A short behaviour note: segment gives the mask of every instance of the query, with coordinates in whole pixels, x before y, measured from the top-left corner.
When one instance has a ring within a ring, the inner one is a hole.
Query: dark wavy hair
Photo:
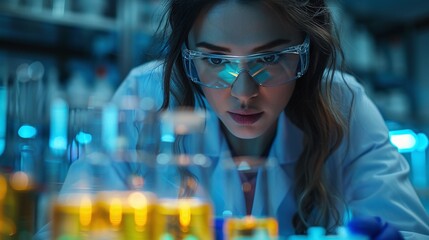
[[[293,225],[297,234],[305,234],[308,227],[316,225],[325,227],[329,231],[342,224],[340,211],[336,205],[336,191],[329,187],[324,175],[324,164],[329,155],[337,149],[346,132],[344,118],[334,106],[330,91],[334,73],[343,59],[329,10],[323,0],[170,0],[166,6],[165,24],[162,28],[166,43],[167,52],[164,65],[164,99],[162,109],[169,108],[172,97],[179,106],[192,107],[204,97],[199,86],[195,85],[187,78],[183,68],[181,53],[181,45],[187,41],[188,35],[195,21],[200,14],[212,6],[221,2],[234,1],[244,4],[259,2],[266,5],[289,21],[298,29],[310,37],[310,61],[309,68],[305,75],[297,80],[294,92],[285,110],[286,113],[293,123],[303,131],[304,135],[303,144],[304,148],[297,162],[295,173],[294,185],[297,210],[292,220]]]

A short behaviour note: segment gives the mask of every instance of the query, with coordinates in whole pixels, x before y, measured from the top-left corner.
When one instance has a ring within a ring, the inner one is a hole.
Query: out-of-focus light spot
[[[119,226],[122,220],[122,204],[121,200],[117,198],[113,198],[110,203],[109,216],[110,221],[113,226]]]
[[[26,173],[22,172],[16,172],[11,176],[10,183],[12,188],[19,191],[26,190],[30,188],[30,179],[28,175]]]
[[[131,183],[134,188],[142,188],[144,185],[144,178],[140,176],[132,176],[131,179]]]
[[[247,161],[243,161],[238,165],[237,170],[240,171],[246,171],[251,170],[251,168],[248,162]]]
[[[186,166],[190,165],[191,161],[190,162],[190,157],[188,155],[184,154],[180,154],[176,156],[176,161],[179,166]]]
[[[222,216],[225,218],[231,217],[232,215],[232,211],[228,210],[224,210],[226,211],[223,211]]]
[[[168,154],[162,153],[160,153],[156,158],[156,162],[159,164],[164,165],[168,164],[170,162],[170,158]]]
[[[405,130],[400,130],[390,131],[389,134],[390,140],[393,145],[397,147],[399,152],[411,152],[415,150],[416,150],[418,139],[417,140],[417,135],[413,131],[408,129],[403,129]]]
[[[243,219],[243,228],[246,229],[254,229],[256,227],[257,223],[255,217],[251,216],[245,216]]]
[[[92,140],[92,135],[88,133],[83,132],[79,132],[76,136],[76,140],[81,144],[89,144]]]
[[[67,148],[67,139],[63,137],[57,137],[50,140],[50,145],[51,149],[59,151],[65,151]]]
[[[146,196],[142,193],[138,192],[134,192],[130,194],[128,198],[129,205],[133,208],[137,209],[139,208],[143,208],[147,206],[147,200]]]
[[[179,202],[179,219],[180,225],[183,227],[188,227],[191,221],[191,207],[190,202],[186,199],[180,199]]]
[[[133,209],[134,207],[134,220],[137,227],[141,227],[145,226],[147,222],[148,206],[148,201],[146,197],[143,193],[138,192],[134,192],[129,195],[128,200],[129,204]]]
[[[205,167],[209,167],[211,165],[210,162],[205,155],[201,154],[195,154],[192,159],[192,162],[197,165],[199,165]]]
[[[417,135],[418,143],[416,149],[420,151],[425,151],[427,148],[429,144],[428,137],[427,138],[426,134],[422,133],[418,133]]]
[[[308,230],[308,235],[310,238],[311,239],[318,239],[323,237],[321,236],[325,236],[326,232],[326,230],[322,227],[310,227]]]
[[[80,202],[79,216],[80,224],[84,226],[88,226],[91,222],[92,214],[92,203],[90,198],[85,196],[85,197],[82,198]]]
[[[103,145],[108,150],[113,152],[116,148],[117,139],[118,133],[118,111],[116,107],[117,106],[111,105],[109,104],[103,108],[102,123],[102,137]]]
[[[67,148],[67,142],[68,110],[69,112],[67,102],[61,99],[55,99],[52,103],[50,114],[51,114],[50,125],[50,134],[49,145],[52,150],[56,153],[61,154],[65,152]]]
[[[18,135],[22,138],[26,139],[33,138],[37,135],[37,129],[35,127],[28,125],[23,125],[19,128],[18,133]]]
[[[163,134],[161,138],[162,143],[163,142],[167,142],[171,143],[175,141],[175,137],[171,134]]]

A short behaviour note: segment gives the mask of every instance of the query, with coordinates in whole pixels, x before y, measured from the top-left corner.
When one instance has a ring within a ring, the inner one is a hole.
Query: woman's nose
[[[243,101],[245,101],[249,99],[257,96],[259,92],[259,85],[253,78],[247,70],[240,72],[236,79],[231,87],[231,95]]]

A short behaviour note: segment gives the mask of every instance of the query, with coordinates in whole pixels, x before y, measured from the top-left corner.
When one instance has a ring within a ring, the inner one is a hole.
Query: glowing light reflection
[[[37,135],[37,129],[35,127],[28,125],[23,125],[19,128],[18,133],[18,135],[22,138],[26,139],[33,138]]]
[[[81,144],[89,144],[92,140],[92,135],[88,133],[83,132],[79,132],[76,136],[76,140]]]
[[[134,214],[135,212],[134,220],[136,225],[141,227],[145,225],[146,225],[147,221],[148,201],[146,197],[143,193],[138,192],[135,192],[131,193],[128,199],[128,201],[131,207],[134,208]]]
[[[117,198],[113,198],[110,203],[109,215],[109,219],[112,225],[116,226],[120,225],[120,224],[122,220],[122,215],[123,211],[122,208],[122,204],[121,200]]]
[[[90,198],[88,197],[83,197],[80,202],[79,216],[80,224],[84,226],[89,226],[91,222],[92,214],[92,203]]]
[[[28,175],[24,172],[16,172],[11,176],[10,183],[13,189],[20,191],[26,190],[30,188],[30,179]]]
[[[413,131],[408,129],[403,129],[405,130],[400,130],[390,131],[389,134],[391,143],[396,147],[397,147],[399,152],[411,152],[415,150],[417,143],[417,136]]]
[[[190,202],[185,199],[181,199],[183,200],[179,200],[179,221],[181,226],[185,227],[189,226],[189,225],[191,221],[191,209]]]

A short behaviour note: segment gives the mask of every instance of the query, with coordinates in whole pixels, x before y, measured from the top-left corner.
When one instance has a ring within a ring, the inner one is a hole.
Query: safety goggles
[[[254,79],[257,84],[268,87],[280,85],[295,80],[305,74],[307,70],[309,62],[309,46],[310,42],[308,34],[303,43],[295,46],[291,46],[281,51],[275,52],[259,53],[246,56],[238,56],[217,54],[213,54],[187,49],[185,45],[182,48],[182,56],[184,64],[184,68],[188,77],[194,82],[203,86],[211,88],[230,88],[241,73],[246,72]]]

